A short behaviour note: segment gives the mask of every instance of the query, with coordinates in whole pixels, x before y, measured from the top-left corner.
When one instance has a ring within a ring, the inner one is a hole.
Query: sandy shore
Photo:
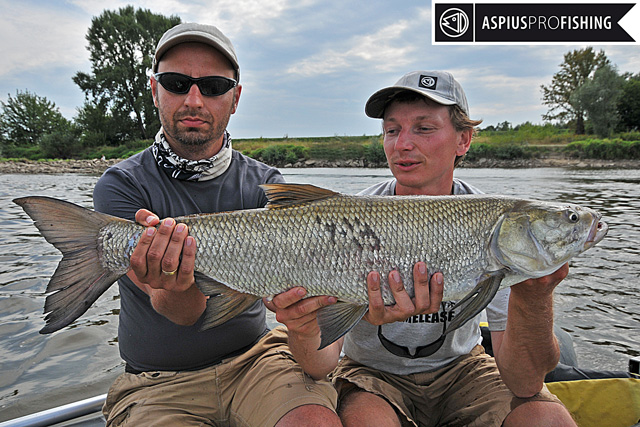
[[[640,160],[617,160],[613,161],[605,160],[583,159],[548,158],[538,159],[506,160],[484,159],[473,162],[466,160],[460,167],[473,168],[531,168],[554,167],[581,168],[601,168],[640,169]],[[66,160],[44,161],[10,161],[0,162],[0,173],[7,174],[25,173],[29,174],[62,174],[69,173],[92,174],[101,174],[110,166],[120,161],[119,159],[102,160],[96,159],[94,160]],[[305,167],[353,167],[353,163],[345,164],[341,162],[312,161],[307,163]],[[295,164],[297,168],[305,164]],[[379,165],[380,168],[387,165]]]

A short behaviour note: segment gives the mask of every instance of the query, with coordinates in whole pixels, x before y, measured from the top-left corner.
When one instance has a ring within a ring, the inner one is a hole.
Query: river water
[[[47,283],[61,257],[57,251],[43,239],[24,212],[12,202],[13,198],[29,195],[44,195],[64,199],[92,209],[92,190],[98,176],[73,174],[53,175],[0,174],[0,349],[0,421],[20,415],[104,393],[112,379],[123,370],[117,344],[117,317],[119,306],[117,287],[113,286],[74,324],[54,334],[44,336],[37,333],[44,324],[42,313]],[[640,170],[593,170],[550,168],[546,169],[458,169],[455,175],[490,193],[578,203],[599,210],[610,227],[609,234],[599,245],[571,261],[569,276],[557,287],[555,299],[555,322],[572,335],[580,366],[593,369],[626,370],[629,358],[640,355],[640,304],[637,296],[640,280]],[[391,176],[387,169],[283,169],[287,182],[309,183],[347,193],[354,193]]]

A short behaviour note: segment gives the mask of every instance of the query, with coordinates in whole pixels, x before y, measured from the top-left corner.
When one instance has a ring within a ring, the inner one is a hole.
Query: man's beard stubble
[[[220,140],[224,133],[228,124],[235,100],[229,111],[224,117],[217,120],[205,110],[195,109],[177,112],[170,118],[165,115],[159,104],[159,113],[165,136],[179,144],[184,150],[196,153],[205,146]],[[183,117],[195,117],[203,120],[210,124],[209,130],[199,128],[191,127],[181,129],[176,125]]]
[[[165,133],[171,139],[185,148],[189,147],[194,148],[203,146],[218,140],[223,134],[229,120],[217,121],[210,115],[204,115],[199,111],[184,111],[175,114],[172,118],[164,117],[161,113],[161,121]],[[211,126],[207,129],[178,126],[179,121],[185,117],[196,117],[207,121]]]

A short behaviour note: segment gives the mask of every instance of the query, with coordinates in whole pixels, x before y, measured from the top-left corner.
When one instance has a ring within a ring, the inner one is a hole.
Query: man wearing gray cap
[[[232,149],[231,138],[226,129],[231,115],[235,113],[242,89],[238,61],[232,43],[214,26],[190,23],[179,25],[167,31],[157,45],[150,79],[151,91],[162,125],[152,146],[107,170],[93,189],[96,210],[136,221],[147,227],[131,257],[132,270],[119,281],[121,304],[118,339],[121,355],[126,363],[125,372],[112,385],[103,409],[108,426],[128,425],[181,426],[222,425],[262,426],[311,425],[331,426],[340,425],[335,409],[337,394],[327,379],[314,380],[302,372],[289,351],[286,330],[282,327],[269,331],[266,323],[264,303],[259,301],[218,327],[201,330],[207,299],[195,284],[194,269],[196,243],[184,224],[177,224],[173,217],[198,213],[207,213],[264,207],[267,201],[259,184],[284,182],[278,170],[246,157]]]
[[[279,318],[288,325],[292,352],[305,371],[319,379],[338,365],[332,376],[339,394],[339,415],[345,426],[428,426],[575,425],[568,411],[543,385],[545,374],[557,365],[560,350],[553,334],[552,291],[568,272],[567,264],[549,276],[524,282],[498,292],[486,310],[492,337],[495,359],[483,353],[478,315],[442,339],[443,323],[457,315],[453,302],[442,302],[443,283],[447,278],[438,272],[429,280],[425,263],[417,263],[414,269],[415,298],[409,298],[396,271],[389,274],[389,282],[396,304],[385,308],[382,298],[379,273],[370,273],[367,279],[370,301],[368,314],[343,339],[317,353],[319,334],[317,323],[312,321],[318,307],[326,304],[325,300],[309,298],[301,303],[285,294],[274,297],[273,304],[280,308]],[[475,127],[482,122],[470,119],[468,103],[463,89],[450,73],[441,71],[418,71],[406,74],[394,85],[376,92],[366,103],[365,112],[369,117],[382,119],[385,153],[394,178],[366,189],[362,194],[385,195],[454,195],[480,193],[475,187],[453,177],[454,168],[468,151]],[[337,355],[342,344],[345,355],[339,363]],[[298,318],[305,318],[304,327],[295,327]]]

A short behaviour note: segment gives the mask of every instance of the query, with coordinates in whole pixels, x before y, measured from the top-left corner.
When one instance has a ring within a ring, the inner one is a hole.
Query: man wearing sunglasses
[[[560,350],[553,334],[553,290],[568,272],[567,264],[549,276],[524,282],[498,292],[487,308],[495,360],[483,352],[478,315],[443,338],[443,326],[460,312],[451,302],[442,303],[443,283],[448,279],[435,272],[429,282],[426,265],[419,263],[414,267],[415,298],[409,298],[396,271],[389,274],[389,285],[397,304],[385,308],[381,294],[379,273],[368,274],[369,312],[344,338],[318,352],[320,339],[316,316],[317,309],[335,302],[322,296],[299,301],[292,293],[277,295],[272,302],[279,310],[279,319],[289,327],[290,345],[296,359],[313,378],[321,378],[337,366],[332,376],[339,393],[339,414],[344,426],[538,426],[575,426],[568,411],[543,385],[545,374],[557,365]],[[453,177],[454,170],[469,148],[474,130],[481,122],[469,118],[469,109],[463,89],[450,73],[439,71],[419,71],[406,74],[394,85],[376,92],[366,103],[365,112],[369,117],[382,119],[385,153],[394,178],[367,189],[362,194],[389,195],[451,195],[479,193],[477,189]],[[340,348],[344,342],[344,356],[338,364]]]
[[[315,380],[305,374],[289,352],[286,329],[267,330],[264,303],[259,302],[221,326],[200,331],[207,299],[195,285],[194,266],[196,243],[184,224],[176,224],[175,216],[264,207],[267,198],[258,185],[285,181],[276,169],[246,157],[232,149],[230,136],[226,129],[231,115],[235,114],[242,89],[238,62],[232,43],[216,27],[190,23],[179,25],[167,31],[157,45],[150,77],[151,91],[162,125],[151,147],[108,169],[95,186],[94,201],[96,210],[136,221],[147,227],[131,257],[132,271],[119,281],[121,304],[118,341],[126,372],[117,379],[110,390],[103,410],[108,426],[128,425],[189,426],[201,425],[298,426],[302,425],[329,426],[341,425],[334,409],[338,395],[327,380]]]

